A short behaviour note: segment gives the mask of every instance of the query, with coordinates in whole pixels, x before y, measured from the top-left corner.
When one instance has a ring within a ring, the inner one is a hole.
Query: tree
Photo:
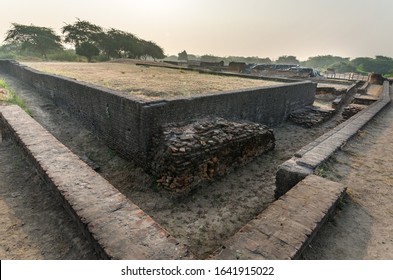
[[[181,52],[178,54],[178,60],[188,61],[188,55],[186,51],[185,50]]]
[[[335,64],[344,63],[349,63],[350,59],[349,57],[345,58],[337,56],[327,55],[323,55],[325,56],[321,56],[309,57],[307,61],[303,62],[302,65],[306,67],[318,68],[322,69],[333,68],[334,63]]]
[[[280,56],[275,62],[275,63],[280,64],[298,64],[300,63],[295,56]]]
[[[154,59],[154,61],[157,59],[161,59],[165,58],[164,51],[162,48],[155,43],[151,41],[147,41],[145,44],[145,52],[146,54]]]
[[[62,27],[62,32],[65,36],[64,43],[71,43],[75,45],[75,47],[79,47],[82,43],[87,42],[93,44],[97,42],[99,36],[104,30],[99,26],[91,23],[87,21],[81,20],[78,18],[74,24],[68,24]]]
[[[54,50],[59,50],[63,49],[61,42],[61,37],[55,34],[55,32],[50,28],[42,27],[31,25],[24,25],[13,23],[12,28],[7,31],[5,40],[3,41],[13,44],[20,44],[21,50],[29,50],[40,53],[47,60],[47,52]]]
[[[374,58],[376,59],[365,57],[356,58],[351,61],[351,64],[355,66],[357,71],[360,72],[366,72],[370,73],[370,72],[382,74],[388,74],[393,72],[393,60],[392,58],[379,55]]]
[[[223,60],[223,58],[221,57],[216,56],[212,55],[202,55],[200,60],[206,62],[219,62]]]
[[[84,42],[77,46],[75,50],[77,55],[85,56],[88,60],[88,62],[91,62],[93,56],[96,56],[100,54],[100,50],[93,44],[88,42]]]
[[[356,67],[354,66],[349,62],[343,61],[341,61],[330,65],[329,68],[334,69],[335,72],[338,73],[355,72],[356,72]]]
[[[139,39],[133,34],[116,29],[112,28],[107,31],[100,34],[98,41],[99,46],[102,50],[108,57],[119,58],[126,57],[131,58],[135,58],[139,55],[140,47],[138,43]]]

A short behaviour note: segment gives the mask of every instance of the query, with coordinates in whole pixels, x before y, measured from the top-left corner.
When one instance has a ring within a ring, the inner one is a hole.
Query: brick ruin
[[[265,125],[275,125],[285,120],[290,113],[313,103],[315,94],[316,84],[310,81],[292,82],[275,86],[254,88],[188,97],[171,100],[142,101],[126,94],[67,78],[48,74],[29,68],[14,61],[0,60],[0,70],[25,82],[49,97],[59,107],[70,113],[88,129],[92,131],[110,147],[124,157],[133,161],[148,172],[154,174],[162,186],[181,192],[190,190],[200,183],[209,182],[274,147],[274,135]],[[169,125],[181,121],[189,125],[177,126]],[[194,120],[210,119],[210,122],[194,123]],[[185,130],[178,135],[178,130]],[[199,126],[206,127],[198,130]],[[199,143],[193,142],[199,139]]]
[[[239,121],[230,121],[220,118],[219,119],[198,121],[186,125],[174,124],[165,126],[160,133],[154,139],[154,146],[152,160],[152,172],[157,178],[158,185],[178,193],[186,193],[196,187],[210,182],[219,177],[223,176],[238,166],[243,165],[250,161],[254,158],[274,148],[275,142],[273,131],[264,125],[249,122]]]
[[[289,120],[295,123],[309,128],[327,121],[332,117],[337,110],[339,110],[343,102],[343,97],[346,93],[346,90],[338,90],[333,87],[318,87],[316,91],[315,101],[330,105],[326,108],[312,106],[308,106],[296,111],[289,115]]]

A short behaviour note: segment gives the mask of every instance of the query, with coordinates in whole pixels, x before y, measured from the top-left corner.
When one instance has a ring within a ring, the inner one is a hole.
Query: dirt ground
[[[202,94],[206,94],[241,89],[281,84],[283,83],[271,81],[247,79],[238,77],[230,77],[199,73],[195,71],[190,71],[158,67],[142,66],[138,66],[132,61],[128,63],[75,63],[53,62],[21,62],[23,64],[41,71],[73,78],[77,80],[88,82],[105,87],[121,91],[143,100],[154,100],[166,98],[187,97]]]

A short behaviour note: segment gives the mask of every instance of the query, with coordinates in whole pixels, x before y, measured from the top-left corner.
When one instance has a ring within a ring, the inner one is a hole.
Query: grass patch
[[[16,94],[6,83],[5,81],[0,79],[0,89],[1,91],[0,100],[2,100],[10,104],[18,105],[20,107],[27,113],[30,115],[31,115],[31,113],[29,109],[27,107],[24,101],[18,96]]]
[[[315,173],[315,175],[325,178],[327,178],[328,174],[329,172],[330,174],[330,169],[327,163],[325,162],[322,163],[322,164],[317,167],[314,173]]]

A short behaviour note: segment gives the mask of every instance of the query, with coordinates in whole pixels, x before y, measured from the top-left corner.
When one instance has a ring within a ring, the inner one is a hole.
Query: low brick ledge
[[[310,175],[277,200],[267,207],[258,217],[247,224],[238,232],[224,243],[222,248],[216,251],[211,257],[213,259],[219,259],[230,260],[234,259],[249,260],[262,259],[271,260],[298,259],[302,253],[325,222],[332,213],[346,192],[346,188],[339,184],[314,175]]]
[[[194,257],[185,245],[180,244],[176,239],[171,236],[137,206],[131,202],[107,181],[94,171],[27,114],[17,106],[0,106],[0,126],[2,134],[10,136],[16,140],[45,181],[50,185],[56,196],[60,198],[64,207],[78,223],[84,234],[92,244],[102,259],[193,259]]]
[[[316,168],[329,158],[350,139],[387,105],[391,102],[389,90],[389,82],[385,80],[383,87],[383,92],[379,100],[370,105],[369,107],[353,116],[338,126],[321,136],[317,139],[296,152],[292,158],[282,164],[279,168],[276,174],[276,182],[275,197],[277,198],[284,194],[300,181],[309,175],[314,173]]]

